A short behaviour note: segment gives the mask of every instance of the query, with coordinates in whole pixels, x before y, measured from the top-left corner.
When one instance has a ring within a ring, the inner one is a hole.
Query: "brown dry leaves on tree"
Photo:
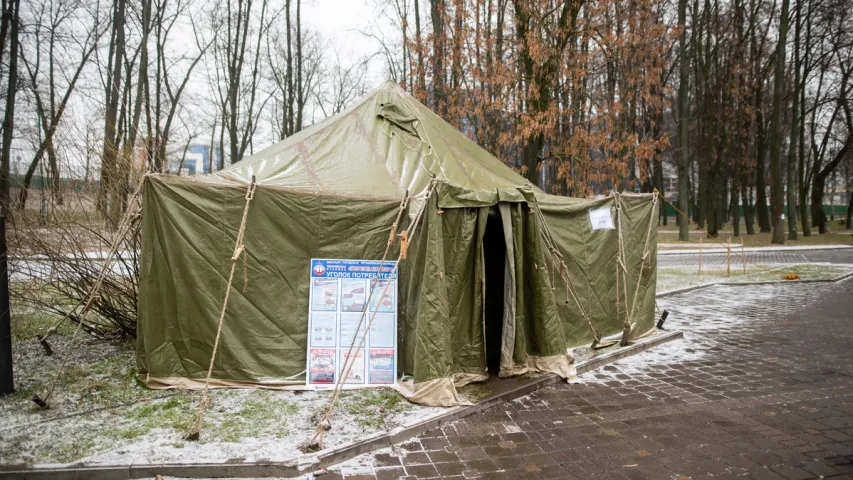
[[[478,0],[430,1],[434,31],[409,37],[411,79],[416,79],[409,87],[417,97],[502,160],[535,181],[539,169],[547,168],[551,192],[579,196],[631,188],[650,184],[650,163],[669,145],[663,126],[668,51],[679,32],[663,23],[663,0],[607,0],[595,3],[530,0],[500,1]]]

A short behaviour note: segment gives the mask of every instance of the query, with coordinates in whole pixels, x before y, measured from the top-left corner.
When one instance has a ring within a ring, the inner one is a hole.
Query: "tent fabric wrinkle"
[[[571,350],[593,342],[590,323],[601,338],[620,334],[627,315],[632,318],[631,341],[654,331],[656,263],[642,260],[648,231],[649,257],[656,255],[657,227],[653,194],[619,194],[621,221],[616,225],[615,198],[581,199],[550,195],[540,190],[390,81],[348,109],[214,174],[192,177],[149,175],[143,188],[143,203],[137,347],[138,377],[151,388],[201,388],[207,373],[247,187],[254,175],[258,184],[246,222],[247,286],[238,278],[232,288],[211,380],[211,388],[304,388],[308,342],[309,276],[311,258],[381,259],[404,197],[409,199],[396,231],[403,231],[422,207],[424,212],[398,270],[397,374],[410,379],[393,387],[410,400],[429,405],[453,406],[462,403],[456,388],[488,378],[486,326],[486,248],[502,241],[504,278],[496,323],[500,335],[499,376],[546,371],[570,380],[575,374]],[[625,293],[616,281],[621,232],[630,312],[616,304]],[[610,208],[614,229],[594,229],[589,210]],[[495,215],[496,235],[485,233],[490,209]],[[577,301],[572,299],[561,279],[570,278]],[[397,258],[399,240],[388,255]],[[436,185],[432,195],[425,195],[432,181]]]

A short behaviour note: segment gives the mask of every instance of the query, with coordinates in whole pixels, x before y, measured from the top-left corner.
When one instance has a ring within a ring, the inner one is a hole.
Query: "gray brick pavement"
[[[672,312],[666,327],[685,331],[686,339],[620,362],[582,376],[580,385],[559,384],[425,434],[405,444],[370,455],[366,455],[335,468],[321,478],[374,479],[397,478],[610,478],[754,478],[758,479],[853,478],[853,280],[833,284],[802,285],[720,286],[668,298],[659,304]]]

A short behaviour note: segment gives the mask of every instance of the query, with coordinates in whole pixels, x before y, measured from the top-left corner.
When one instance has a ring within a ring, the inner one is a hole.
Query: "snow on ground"
[[[624,359],[602,368],[579,375],[579,384],[608,384],[623,378],[641,378],[648,374],[650,365],[662,368],[699,362],[713,362],[719,348],[713,337],[716,333],[752,328],[750,324],[758,311],[763,312],[763,306],[778,299],[780,285],[766,285],[754,288],[748,286],[720,285],[690,295],[658,299],[659,308],[671,311],[665,329],[684,331],[684,340],[669,342],[664,345]],[[397,445],[362,455],[331,468],[345,476],[361,474],[373,475],[387,465],[381,460],[389,456],[403,458],[410,453],[404,446]],[[536,391],[512,401],[533,411],[545,402]],[[809,293],[805,291],[800,301],[809,302]],[[455,429],[456,421],[441,427]],[[307,474],[300,478],[307,480],[314,478],[313,474]],[[843,269],[849,271],[849,265]]]
[[[66,463],[70,462],[97,465],[142,463],[195,463],[248,461],[287,461],[302,456],[299,446],[306,445],[316,430],[316,418],[329,399],[329,392],[244,390],[211,391],[212,404],[206,415],[200,441],[185,441],[197,408],[198,392],[182,392],[168,398],[138,403],[132,406],[67,417],[0,430],[0,464]],[[382,430],[391,430],[446,411],[445,409],[411,404],[392,390],[371,390],[345,391],[331,419],[332,428],[324,434],[324,447],[328,448],[351,442]],[[33,411],[30,416],[40,415]]]
[[[700,275],[696,266],[659,267],[657,271],[657,293],[662,293],[689,287],[718,283],[730,283],[779,281],[784,274],[795,273],[803,280],[832,279],[849,272],[853,271],[853,265],[824,263],[804,263],[802,264],[773,264],[749,265],[745,275],[741,266],[732,267],[730,276],[727,272],[726,266],[721,264],[704,266]]]
[[[36,340],[54,321],[30,312],[13,320],[14,352],[19,394],[0,399],[0,464],[62,464],[78,462],[101,465],[107,464],[254,461],[287,461],[301,456],[299,449],[313,435],[317,416],[329,397],[329,392],[244,390],[213,390],[211,403],[200,442],[184,441],[197,409],[199,392],[151,391],[136,383],[133,344],[83,338],[72,344],[70,327],[63,329],[50,340],[58,355],[46,358]],[[443,413],[448,410],[411,404],[390,389],[345,391],[332,419],[332,429],[325,434],[324,447],[335,447],[383,430],[391,431]],[[620,371],[638,369],[649,362],[666,363],[698,361],[704,358],[694,343],[713,330],[731,328],[737,317],[722,312],[716,303],[675,305],[665,298],[659,301],[660,307],[671,309],[670,328],[684,328],[686,339],[619,362]],[[691,267],[659,269],[658,292],[713,281],[770,281],[785,273],[796,272],[803,278],[832,278],[852,270],[853,265],[768,265],[747,275],[727,276],[718,269],[699,277]],[[38,411],[30,400],[35,393],[43,396],[62,355],[68,355],[68,364],[52,402],[52,410]],[[719,286],[714,291],[739,288],[736,299],[772,300],[772,289]],[[606,382],[613,378],[606,370],[580,375],[581,382]],[[466,390],[472,400],[492,393],[474,384]],[[360,458],[344,468],[372,468],[371,457]],[[542,401],[530,396],[515,400],[521,403]],[[398,449],[386,449],[396,455],[406,454]]]

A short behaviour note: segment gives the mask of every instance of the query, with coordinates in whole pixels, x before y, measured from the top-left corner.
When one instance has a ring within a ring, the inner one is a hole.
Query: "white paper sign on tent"
[[[589,210],[589,214],[592,230],[614,229],[614,225],[610,207],[604,207],[600,208]]]

